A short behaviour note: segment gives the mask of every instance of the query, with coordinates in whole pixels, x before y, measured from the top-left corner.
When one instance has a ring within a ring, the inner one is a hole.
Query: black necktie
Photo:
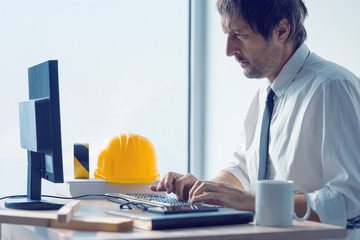
[[[261,180],[266,179],[267,165],[268,151],[269,135],[269,131],[272,114],[273,110],[274,102],[273,97],[274,99],[274,93],[271,88],[272,87],[269,87],[266,101],[265,106],[262,123],[260,141],[259,161],[258,180]]]

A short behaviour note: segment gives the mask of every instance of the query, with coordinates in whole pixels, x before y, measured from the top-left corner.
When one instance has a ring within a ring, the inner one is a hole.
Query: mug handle
[[[306,198],[307,208],[305,215],[301,218],[297,216],[295,212],[294,213],[294,218],[299,221],[302,221],[307,220],[310,214],[310,210],[311,210],[310,206],[310,202],[308,194],[305,189],[300,188],[298,188],[294,190],[294,196],[298,193],[302,193],[304,194]]]

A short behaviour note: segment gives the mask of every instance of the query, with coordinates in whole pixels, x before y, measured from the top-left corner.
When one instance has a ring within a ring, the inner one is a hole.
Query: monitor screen
[[[21,147],[27,150],[28,156],[27,199],[11,199],[5,203],[5,207],[20,209],[31,209],[35,210],[44,209],[56,209],[61,208],[62,204],[46,201],[41,199],[41,179],[45,179],[55,183],[63,183],[63,177],[62,150],[61,137],[59,91],[58,76],[58,64],[57,60],[51,60],[32,67],[28,69],[28,76],[29,100],[19,104],[20,131]]]

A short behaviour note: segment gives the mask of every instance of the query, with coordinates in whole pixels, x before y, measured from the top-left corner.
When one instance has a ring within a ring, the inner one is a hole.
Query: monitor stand
[[[61,208],[65,203],[59,203],[41,199],[41,185],[42,173],[41,169],[42,169],[43,158],[44,154],[28,151],[28,164],[27,187],[27,197],[17,197],[11,198],[4,203],[6,208],[26,210],[56,210]]]

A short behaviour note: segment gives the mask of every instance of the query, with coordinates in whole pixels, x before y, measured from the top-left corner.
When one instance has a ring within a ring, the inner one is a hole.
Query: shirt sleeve
[[[360,155],[360,148],[358,145],[360,142],[360,96],[359,91],[360,87],[355,81],[345,80],[332,80],[322,86],[319,101],[318,116],[315,117],[316,121],[317,132],[313,135],[321,141],[319,152],[322,160],[324,187],[309,194],[311,207],[318,215],[323,223],[346,226],[348,220],[360,215],[360,163],[359,159]]]
[[[246,152],[254,138],[257,123],[256,121],[259,117],[259,97],[262,89],[258,89],[254,96],[250,105],[247,111],[242,130],[242,133],[240,137],[240,146],[234,154],[234,161],[227,166],[224,170],[229,172],[239,179],[241,183],[246,191],[252,191],[250,180],[249,173],[246,156]],[[268,86],[268,84],[262,88],[263,93],[265,93]]]
[[[250,191],[250,182],[247,170],[245,155],[245,150],[241,146],[234,154],[235,160],[232,162],[224,169],[234,175],[241,183],[244,188],[245,191]]]
[[[347,223],[346,210],[346,203],[343,194],[329,187],[325,187],[312,193],[309,193],[310,205],[311,209],[317,213],[319,217],[321,222],[334,225],[345,227]]]

